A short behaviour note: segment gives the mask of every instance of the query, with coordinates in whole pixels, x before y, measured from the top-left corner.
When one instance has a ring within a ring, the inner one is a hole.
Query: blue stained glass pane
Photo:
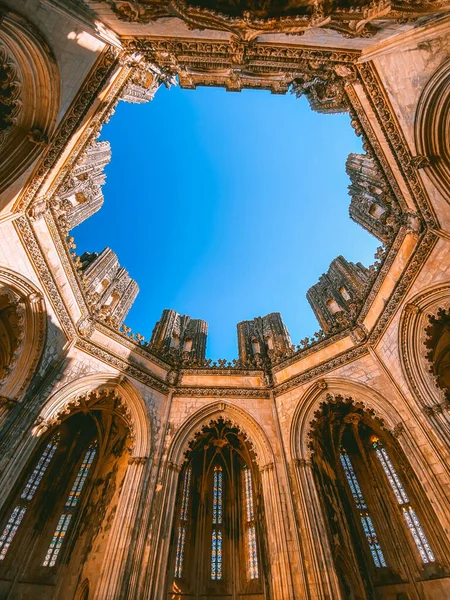
[[[60,517],[45,557],[42,566],[47,567],[51,567],[55,566],[57,557],[59,553],[70,523],[72,517],[72,513],[63,513]]]
[[[258,568],[257,546],[256,539],[256,535],[255,526],[253,525],[248,528],[247,533],[247,541],[249,556],[249,571],[250,579],[257,579],[259,575]]]
[[[253,496],[252,477],[250,469],[246,465],[243,469],[244,477],[245,494],[246,504],[246,514],[247,522],[250,522],[254,520],[254,509]]]
[[[75,507],[78,501],[87,477],[95,457],[97,445],[97,441],[94,441],[87,451],[80,467],[78,473],[66,502],[66,507]]]
[[[32,499],[55,452],[59,441],[59,433],[51,438],[51,440],[47,445],[42,454],[37,464],[29,478],[21,494],[21,499],[28,501]]]
[[[223,500],[223,474],[221,465],[214,468],[213,483],[213,525],[222,524]]]
[[[20,506],[16,506],[11,513],[7,523],[1,536],[0,537],[0,560],[4,560],[6,554],[22,520],[26,511],[26,507]]]
[[[212,534],[212,543],[211,566],[211,580],[222,580],[222,531],[219,529],[213,529]]]
[[[361,523],[364,531],[375,566],[379,568],[387,566],[382,550],[377,537],[373,523],[369,515],[368,509],[353,468],[352,464],[348,455],[343,448],[340,454],[340,460],[356,506],[360,514]]]
[[[180,578],[182,577],[183,565],[184,548],[185,544],[186,531],[186,527],[184,525],[179,527],[178,536],[176,557],[175,572],[175,577]]]
[[[89,447],[85,454],[77,475],[65,504],[65,510],[60,517],[51,541],[42,564],[45,567],[54,567],[64,541],[74,511],[77,505],[88,474],[95,457],[97,449],[97,440],[94,440]]]
[[[405,521],[414,541],[423,563],[434,562],[436,559],[417,515],[411,505],[409,498],[403,485],[396,471],[386,450],[377,439],[373,444],[374,449],[391,487],[402,510]]]
[[[188,467],[185,472],[184,476],[182,498],[181,511],[180,518],[185,521],[187,520],[189,501],[190,487],[192,472],[192,468]]]

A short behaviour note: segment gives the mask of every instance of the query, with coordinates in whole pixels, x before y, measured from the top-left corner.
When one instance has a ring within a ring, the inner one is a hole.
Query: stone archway
[[[13,192],[18,190],[21,182],[20,177],[32,164],[47,143],[55,127],[59,105],[59,97],[60,89],[58,68],[50,48],[31,23],[18,14],[6,10],[2,15],[2,31],[0,35],[0,55],[2,66],[0,70],[0,83],[4,92],[0,101],[0,197],[13,183],[14,187]],[[8,200],[13,196],[10,192]]]
[[[418,155],[424,158],[423,167],[445,199],[450,202],[449,188],[450,180],[450,146],[448,134],[450,126],[450,61],[446,61],[433,75],[425,87],[419,100],[416,113],[415,134],[415,139]]]
[[[173,525],[179,474],[191,441],[203,427],[220,418],[231,424],[242,432],[252,447],[255,455],[255,461],[259,468],[266,517],[268,558],[267,563],[271,565],[270,582],[270,597],[276,600],[282,600],[294,596],[292,575],[288,555],[286,523],[282,513],[282,505],[280,495],[280,486],[277,473],[274,467],[275,457],[270,444],[260,425],[245,411],[229,403],[221,402],[210,404],[194,413],[175,434],[167,454],[166,468],[161,485],[158,523],[155,528],[155,532]],[[158,543],[153,552],[152,565],[146,576],[145,593],[153,597],[163,597],[167,575],[165,566],[169,557],[169,536],[160,536],[154,533]]]

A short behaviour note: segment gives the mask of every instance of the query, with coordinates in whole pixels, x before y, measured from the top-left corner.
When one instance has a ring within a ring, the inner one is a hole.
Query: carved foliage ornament
[[[429,0],[425,2],[414,0],[397,1],[393,0],[366,0],[356,3],[350,3],[339,0],[327,2],[323,0],[142,0],[103,0],[110,5],[119,19],[130,22],[147,23],[163,18],[174,17],[182,19],[190,29],[212,29],[229,31],[237,35],[242,39],[252,39],[263,33],[288,33],[301,35],[307,30],[313,28],[325,28],[337,31],[348,37],[367,37],[375,34],[377,29],[373,22],[380,19],[413,20],[421,16],[446,9],[450,4],[447,0]]]

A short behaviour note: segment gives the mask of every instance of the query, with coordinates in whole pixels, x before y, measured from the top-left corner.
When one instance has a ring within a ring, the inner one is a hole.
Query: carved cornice
[[[21,216],[13,222],[15,227],[19,234],[34,266],[45,289],[49,299],[68,338],[73,340],[76,336],[76,331],[71,319],[68,311],[62,300],[58,287],[54,279],[49,265],[26,216]]]
[[[323,375],[329,372],[356,360],[361,357],[369,353],[369,351],[366,345],[361,345],[337,356],[327,361],[316,367],[311,368],[283,383],[275,386],[274,391],[275,395],[279,396],[304,383],[310,380]]]
[[[169,387],[163,382],[150,373],[146,372],[141,368],[132,365],[128,362],[115,355],[111,352],[105,350],[84,339],[78,339],[76,343],[76,347],[84,351],[94,357],[116,368],[123,373],[128,375],[133,378],[150,387],[165,394],[169,394]]]
[[[247,388],[232,388],[228,387],[224,388],[216,387],[185,387],[179,386],[174,391],[174,396],[193,397],[224,397],[247,398],[252,398],[265,399],[270,398],[270,390]]]

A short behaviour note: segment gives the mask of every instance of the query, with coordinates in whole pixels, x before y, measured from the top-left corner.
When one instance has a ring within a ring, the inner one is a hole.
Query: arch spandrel
[[[261,425],[247,412],[227,402],[217,402],[209,405],[197,411],[186,421],[182,425],[175,435],[169,450],[168,460],[169,464],[181,466],[184,461],[186,451],[188,450],[189,443],[203,426],[207,426],[213,420],[220,418],[229,421],[246,435],[255,452],[256,457],[256,461],[261,468],[274,462],[274,455],[273,450],[266,435],[262,429]]]
[[[131,457],[136,458],[149,457],[152,449],[152,439],[150,415],[143,399],[132,383],[125,377],[105,373],[83,377],[64,386],[51,396],[47,402],[42,408],[35,422],[33,433],[36,437],[40,437],[45,431],[61,420],[65,415],[76,411],[81,400],[93,393],[111,392],[119,399],[124,419],[129,426],[133,440]]]

